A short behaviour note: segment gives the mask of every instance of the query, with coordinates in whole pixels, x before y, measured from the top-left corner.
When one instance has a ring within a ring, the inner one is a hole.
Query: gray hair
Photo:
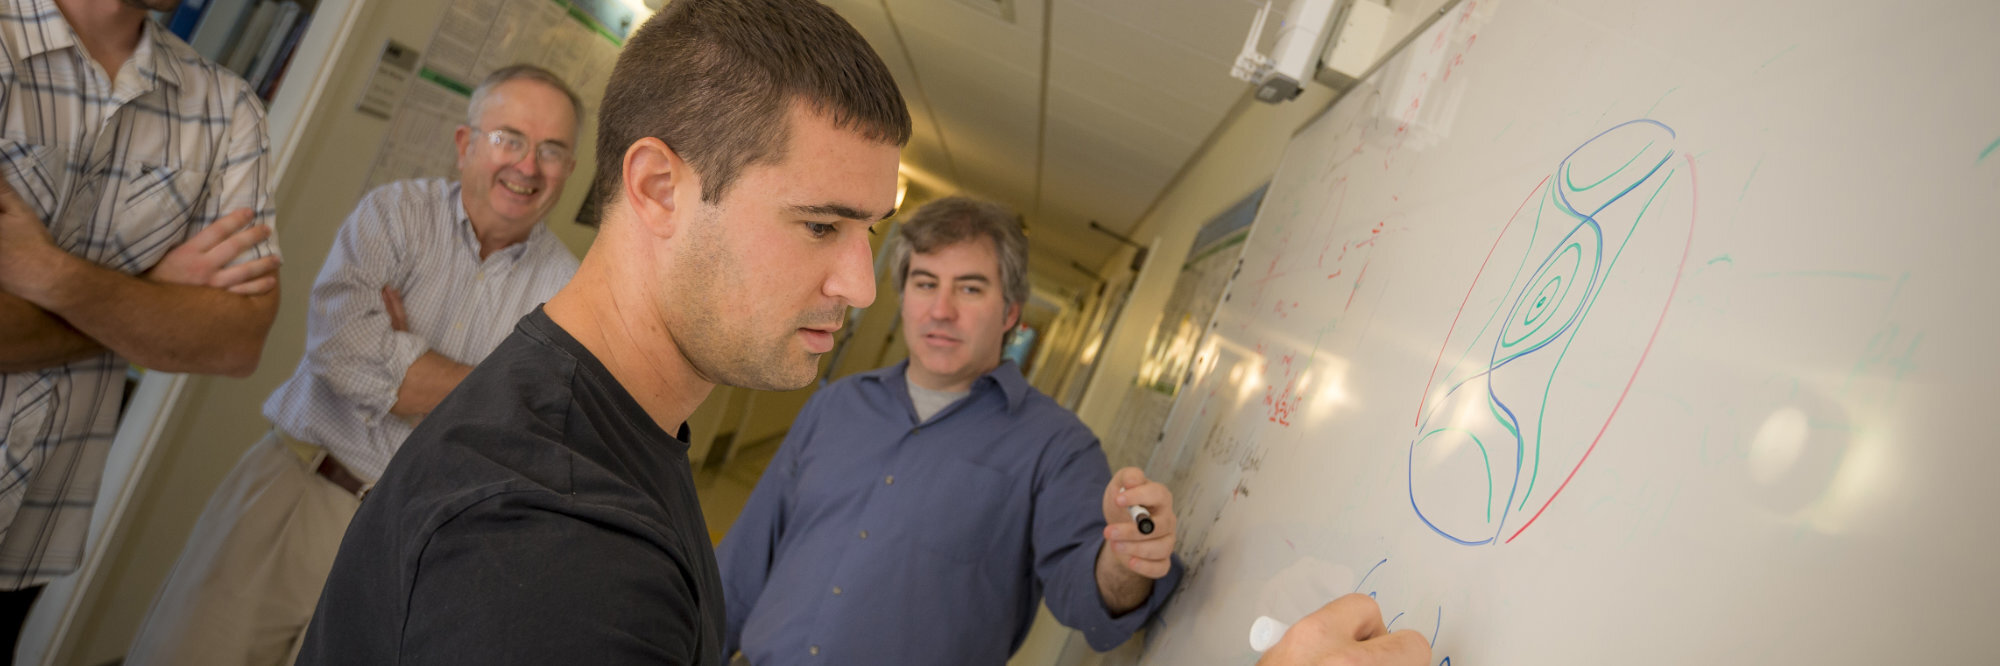
[[[573,134],[580,134],[584,116],[584,107],[581,98],[558,76],[550,71],[535,65],[522,63],[499,68],[490,73],[471,94],[467,109],[467,125],[476,127],[492,90],[507,82],[518,80],[526,80],[540,82],[562,92],[572,106],[574,122]]]
[[[902,293],[910,268],[912,253],[930,253],[955,244],[983,237],[993,241],[1000,273],[998,277],[1005,304],[1010,305],[1025,305],[1029,297],[1027,269],[1028,247],[1019,217],[1001,205],[959,196],[952,196],[929,202],[913,213],[910,218],[899,225],[891,252],[892,273],[898,294]]]

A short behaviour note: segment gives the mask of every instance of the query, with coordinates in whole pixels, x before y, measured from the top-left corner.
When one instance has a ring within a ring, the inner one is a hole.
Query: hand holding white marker
[[[1253,623],[1250,630],[1249,639],[1251,647],[1256,652],[1263,653],[1269,650],[1280,642],[1290,625],[1267,616],[1259,616]]]
[[[1351,594],[1335,600],[1289,627],[1273,618],[1261,617],[1252,625],[1250,638],[1253,648],[1264,653],[1259,666],[1286,666],[1335,663],[1368,666],[1427,666],[1431,655],[1427,641],[1414,630],[1387,631],[1375,600],[1365,595]]]

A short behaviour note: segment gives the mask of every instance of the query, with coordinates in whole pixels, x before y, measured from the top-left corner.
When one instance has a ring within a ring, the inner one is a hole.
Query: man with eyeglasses
[[[579,99],[557,76],[535,66],[517,65],[495,71],[472,93],[467,124],[456,131],[459,180],[421,179],[391,183],[369,192],[344,223],[311,293],[306,354],[293,375],[263,406],[275,428],[247,452],[208,503],[188,543],[150,610],[125,661],[132,664],[291,664],[350,520],[365,493],[418,422],[514,329],[514,323],[556,293],[574,275],[579,262],[543,224],[576,164],[573,152],[583,108]]]

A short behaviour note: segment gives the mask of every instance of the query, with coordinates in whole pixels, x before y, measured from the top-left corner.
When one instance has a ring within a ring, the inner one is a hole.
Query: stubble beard
[[[121,0],[122,4],[138,9],[146,11],[171,12],[177,9],[183,0]]]
[[[673,332],[684,357],[699,375],[713,384],[762,390],[785,391],[806,387],[817,376],[819,354],[792,349],[795,328],[787,330],[785,335],[765,339],[750,321],[730,321],[723,315],[725,299],[758,297],[739,288],[740,280],[727,279],[735,273],[737,261],[722,244],[720,210],[704,203],[705,213],[689,231],[689,238],[678,263],[687,268],[675,285],[669,286],[669,310],[680,309],[683,325]]]

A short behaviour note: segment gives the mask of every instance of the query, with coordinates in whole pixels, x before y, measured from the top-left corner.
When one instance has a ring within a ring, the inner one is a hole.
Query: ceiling
[[[1001,202],[1026,216],[1031,246],[1031,275],[1038,285],[1071,291],[1089,287],[1097,279],[1070,264],[1097,270],[1122,246],[1118,240],[1088,228],[1091,220],[1127,235],[1248,89],[1228,73],[1261,3],[1250,0],[825,0],[871,41],[894,75],[913,114],[914,134],[903,154],[904,169],[918,184]]]

